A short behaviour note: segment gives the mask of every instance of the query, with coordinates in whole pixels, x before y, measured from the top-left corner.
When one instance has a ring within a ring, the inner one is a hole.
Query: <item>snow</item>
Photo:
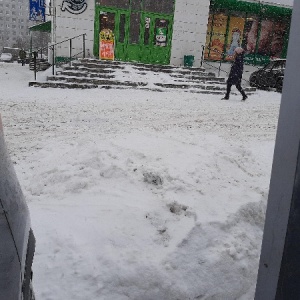
[[[129,299],[142,300],[234,299],[247,300],[253,299],[255,288],[278,116],[281,95],[275,92],[259,91],[244,102],[234,94],[229,101],[220,101],[220,95],[192,94],[180,91],[158,92],[129,89],[103,89],[79,90],[47,89],[28,87],[28,82],[33,80],[33,73],[19,64],[0,63],[1,96],[0,108],[7,145],[31,212],[32,225],[37,242],[34,264],[34,286],[37,299],[50,300],[82,299],[121,300]],[[38,78],[45,78],[45,73],[38,73]],[[146,79],[154,83],[154,77]]]

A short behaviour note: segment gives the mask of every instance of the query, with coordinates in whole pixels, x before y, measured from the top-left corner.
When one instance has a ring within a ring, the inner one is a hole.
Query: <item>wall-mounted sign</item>
[[[109,29],[104,29],[100,31],[99,40],[100,40],[99,51],[99,57],[100,59],[109,60],[114,60],[114,33]]]
[[[32,21],[36,21],[45,22],[45,1],[43,0],[30,0],[29,7],[30,5],[29,20]]]
[[[62,11],[68,10],[67,11],[73,14],[80,14],[84,12],[86,10],[87,6],[86,0],[63,0],[61,8]]]

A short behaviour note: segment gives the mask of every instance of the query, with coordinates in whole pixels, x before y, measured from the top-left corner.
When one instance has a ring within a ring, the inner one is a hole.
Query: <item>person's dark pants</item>
[[[243,98],[246,98],[247,97],[244,91],[241,86],[241,83],[239,82],[236,84],[235,85],[236,87],[241,94],[242,94]],[[230,92],[231,92],[231,88],[233,84],[231,84],[227,82],[227,89],[226,93],[225,98],[229,98]]]
[[[25,59],[22,59],[21,62],[22,62],[22,66],[26,65],[25,64]]]

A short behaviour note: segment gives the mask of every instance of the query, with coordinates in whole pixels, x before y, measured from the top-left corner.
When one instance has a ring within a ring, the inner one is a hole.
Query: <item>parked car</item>
[[[6,147],[4,137],[2,126],[1,117],[0,118],[0,300],[35,300],[32,284],[32,266],[35,248],[35,238],[31,227],[29,211],[20,186]]]
[[[252,73],[250,77],[250,86],[264,89],[265,88],[275,88],[277,92],[281,92],[282,90],[283,81],[286,62],[286,59],[275,59],[277,60],[272,60],[271,62],[261,69],[258,70]]]
[[[1,53],[0,57],[0,61],[5,62],[11,62],[13,61],[13,57],[11,53]]]

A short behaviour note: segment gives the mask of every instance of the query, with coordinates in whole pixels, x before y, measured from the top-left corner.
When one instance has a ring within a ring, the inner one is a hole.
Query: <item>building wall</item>
[[[202,46],[204,46],[206,41],[206,35],[209,12],[210,0],[193,1],[187,0],[176,0],[175,4],[175,8],[172,43],[171,58],[170,65],[184,65],[184,55],[194,55],[195,59],[194,64],[195,67],[199,67],[201,62]]]
[[[85,42],[86,53],[86,57],[92,56],[93,50],[94,28],[94,22],[95,0],[86,0],[87,6],[86,10],[82,13],[78,14],[74,14],[68,11],[67,9],[63,11],[61,8],[64,0],[55,0],[56,14],[56,24],[55,37],[56,43],[86,33]],[[56,56],[61,57],[69,57],[70,42],[65,42],[56,46]],[[84,38],[80,37],[72,40],[72,53],[73,55],[83,51],[83,39]],[[80,54],[79,57],[83,57]]]
[[[175,5],[171,55],[170,64],[179,66],[184,64],[184,55],[194,55],[195,59],[194,66],[200,66],[202,50],[202,46],[205,45],[207,26],[209,11],[210,0],[193,1],[187,0],[176,0]],[[56,26],[56,43],[71,37],[85,33],[87,34],[86,41],[86,48],[92,57],[93,51],[94,29],[95,5],[94,0],[86,0],[88,7],[83,13],[76,15],[67,11],[63,11],[58,7],[61,7],[63,0],[55,0],[57,9]],[[69,56],[69,43],[65,43],[57,46],[56,55],[67,57]],[[82,50],[82,40],[81,38],[73,42],[78,49],[78,52]],[[73,50],[75,53],[77,50]]]
[[[34,24],[29,21],[29,0],[0,0],[0,52],[2,52],[3,47],[13,47],[18,41],[28,45],[29,45],[29,32],[28,27]]]

